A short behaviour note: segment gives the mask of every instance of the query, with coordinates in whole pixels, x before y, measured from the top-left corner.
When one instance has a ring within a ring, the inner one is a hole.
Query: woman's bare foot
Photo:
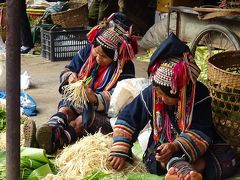
[[[191,171],[186,175],[180,174],[178,170],[179,169],[177,169],[173,167],[171,167],[168,171],[165,177],[165,180],[202,180],[202,175],[199,173],[195,171]]]

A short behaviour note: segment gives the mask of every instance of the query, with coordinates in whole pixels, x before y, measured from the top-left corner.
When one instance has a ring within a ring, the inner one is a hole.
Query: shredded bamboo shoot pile
[[[115,177],[122,177],[128,173],[136,172],[140,172],[142,173],[146,171],[144,164],[138,159],[134,159],[134,164],[127,163],[126,167],[121,171],[116,171],[109,165],[108,160],[112,143],[112,137],[109,135],[104,135],[99,132],[95,134],[87,136],[83,138],[74,144],[65,148],[56,158],[56,165],[59,171],[57,175],[49,175],[44,179],[58,179],[58,177],[61,179],[65,177],[67,179],[82,179],[87,176],[91,175],[94,170],[98,170],[114,176]]]
[[[6,150],[6,132],[1,132],[0,135],[0,150]]]
[[[88,98],[87,97],[85,90],[85,84],[83,80],[80,80],[76,82],[68,85],[65,85],[63,88],[63,99],[66,101],[70,102],[73,106],[80,107],[87,107]]]
[[[6,131],[2,132],[0,134],[0,150],[6,150]],[[23,125],[21,125],[21,129],[20,140],[20,145],[23,145],[24,143],[23,127]]]

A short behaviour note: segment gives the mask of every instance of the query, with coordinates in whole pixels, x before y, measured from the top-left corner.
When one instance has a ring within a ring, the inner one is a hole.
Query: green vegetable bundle
[[[6,125],[6,110],[2,108],[0,108],[0,132],[5,129]]]
[[[21,149],[20,160],[20,179],[26,180],[33,179],[37,179],[35,180],[41,179],[47,175],[49,173],[55,173],[55,168],[52,162],[48,159],[46,155],[45,150],[41,149],[33,148],[23,148]],[[0,151],[0,179],[6,179],[6,151]]]

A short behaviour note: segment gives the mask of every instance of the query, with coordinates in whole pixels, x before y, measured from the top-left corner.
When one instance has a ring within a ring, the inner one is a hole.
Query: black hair
[[[152,85],[156,87],[159,87],[165,94],[166,95],[169,97],[174,98],[178,98],[179,96],[179,92],[178,92],[175,94],[171,94],[171,87],[167,86],[164,86],[159,84],[153,80]]]
[[[107,47],[103,46],[95,39],[93,43],[94,47],[101,46],[103,51],[109,58],[113,59],[114,57],[114,52],[115,54],[114,50],[106,48]]]

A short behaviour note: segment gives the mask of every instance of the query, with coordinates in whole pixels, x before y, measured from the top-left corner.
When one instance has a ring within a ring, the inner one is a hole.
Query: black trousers
[[[21,0],[20,6],[21,10],[20,8],[21,15],[20,19],[21,23],[21,40],[22,46],[24,46],[32,48],[34,47],[31,31],[29,20],[26,12],[26,0]]]

